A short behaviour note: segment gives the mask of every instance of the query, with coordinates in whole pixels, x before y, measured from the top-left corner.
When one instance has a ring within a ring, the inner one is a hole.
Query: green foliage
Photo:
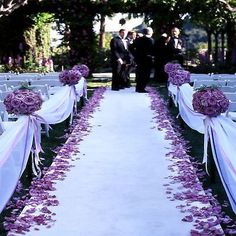
[[[97,50],[96,55],[94,59],[94,68],[96,68],[96,72],[101,72],[109,68],[110,68],[110,49],[105,49],[107,48],[102,49],[102,48]]]
[[[114,0],[110,1],[106,0],[77,0],[69,1],[65,0],[51,1],[45,1],[36,2],[32,0],[28,3],[27,7],[18,10],[18,16],[13,19],[18,24],[21,31],[17,32],[12,25],[8,24],[10,29],[14,28],[14,34],[6,39],[4,36],[0,36],[0,43],[10,44],[8,48],[13,48],[12,45],[18,45],[22,38],[19,41],[19,35],[23,36],[22,29],[25,35],[27,45],[25,54],[28,61],[35,63],[39,54],[43,54],[47,58],[51,53],[49,43],[49,26],[53,15],[57,23],[58,29],[63,36],[63,47],[68,48],[68,51],[64,51],[60,54],[54,54],[56,60],[60,63],[65,63],[71,65],[78,62],[85,63],[92,69],[96,66],[97,62],[96,55],[107,54],[96,49],[97,46],[96,37],[93,31],[93,22],[95,18],[99,19],[99,15],[105,15],[110,16],[116,12],[128,12],[134,16],[143,15],[147,24],[153,26],[155,34],[154,37],[158,38],[162,32],[169,32],[170,27],[174,24],[181,28],[187,17],[196,24],[201,26],[212,33],[224,31],[231,27],[231,31],[227,31],[229,41],[228,48],[230,52],[236,47],[235,42],[236,34],[233,28],[235,21],[235,14],[229,11],[229,8],[219,0],[208,0],[201,2],[198,0],[188,0],[186,1],[178,0]],[[204,36],[200,30],[195,32],[190,32],[195,34],[194,41],[190,37],[189,44],[193,44],[197,48],[201,48],[202,44],[196,46],[196,40],[202,41]],[[235,1],[228,2],[234,7]],[[108,49],[108,42],[104,48]],[[40,13],[38,12],[52,12],[50,13]],[[1,37],[4,38],[1,42]],[[231,25],[229,28],[229,21]]]
[[[34,14],[29,17],[31,18],[33,23],[31,27],[30,27],[24,31],[24,37],[26,44],[28,47],[25,53],[26,55],[26,59],[29,63],[33,64],[37,64],[39,60],[44,58],[48,58],[51,56],[50,45],[50,37],[51,27],[53,19],[53,15],[48,13],[37,13],[39,14]]]

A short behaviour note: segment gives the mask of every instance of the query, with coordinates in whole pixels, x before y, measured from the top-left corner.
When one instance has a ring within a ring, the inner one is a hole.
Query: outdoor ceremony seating
[[[44,101],[49,99],[50,98],[49,89],[47,84],[41,84],[43,85],[39,84],[34,84],[36,85],[31,85],[30,84],[29,89],[35,90],[33,91],[38,91],[41,95]]]
[[[63,86],[61,82],[60,83],[59,79],[55,80],[57,79],[43,79],[39,80],[33,80],[28,83],[32,86],[46,85],[48,88],[48,93],[52,95],[53,94],[57,91],[57,89]]]
[[[0,91],[0,101],[3,101],[5,98],[11,91]]]
[[[7,87],[6,84],[1,84],[0,87],[0,91],[7,91]]]
[[[219,89],[223,92],[233,92],[231,93],[236,92],[236,86],[219,86]]]
[[[218,80],[194,80],[193,87],[194,89],[204,86],[210,86],[214,85],[219,86],[225,86],[227,84],[226,81],[222,80],[224,81]]]
[[[227,109],[226,116],[230,118],[231,120],[236,121],[236,100],[232,101],[230,101],[228,111]]]
[[[224,92],[224,94],[229,100],[234,102],[235,100],[236,102],[236,92]]]
[[[227,86],[236,86],[236,79],[234,80],[228,80],[227,82]]]
[[[211,78],[209,74],[194,74],[192,73],[190,77],[190,81],[193,82],[196,80],[207,80],[211,79]]]
[[[0,136],[0,161],[3,165],[0,165],[0,186],[4,191],[1,196],[0,211],[2,211],[12,194],[18,181],[26,166],[31,150],[34,141],[36,140],[41,141],[41,125],[47,125],[60,123],[68,118],[73,116],[74,108],[81,96],[86,96],[86,80],[82,77],[79,82],[75,87],[75,89],[71,86],[61,86],[53,96],[43,102],[41,109],[37,111],[32,115],[28,116],[28,115],[19,116],[15,122],[11,122],[11,126],[4,131]],[[40,143],[36,143],[36,153],[40,152]],[[3,122],[3,127],[5,123]]]
[[[176,101],[179,112],[179,114],[185,123],[191,128],[205,135],[203,149],[204,153],[203,158],[203,163],[207,162],[207,143],[209,138],[211,144],[211,148],[215,162],[218,171],[232,207],[233,211],[236,212],[236,191],[235,193],[236,176],[234,171],[236,167],[234,159],[234,153],[236,153],[236,149],[233,143],[235,139],[236,135],[236,123],[233,121],[236,121],[236,101],[235,99],[236,93],[232,93],[224,92],[224,93],[229,100],[229,106],[227,111],[216,117],[209,117],[195,111],[192,104],[193,98],[193,94],[197,91],[194,89],[204,85],[210,86],[214,84],[220,86],[224,85],[225,81],[217,80],[212,84],[213,80],[199,81],[194,80],[196,86],[191,86],[188,82],[178,87],[174,85],[169,85],[168,90],[175,94]]]
[[[3,101],[0,101],[0,117],[1,121],[8,121],[8,116],[5,105],[4,105]]]
[[[0,85],[6,85],[8,89],[12,88],[13,87],[22,85],[23,82],[28,83],[28,81],[24,79],[20,79],[22,80],[4,80],[6,81],[0,80]]]

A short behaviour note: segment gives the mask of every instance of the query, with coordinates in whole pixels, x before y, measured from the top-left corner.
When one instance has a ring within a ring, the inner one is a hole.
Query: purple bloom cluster
[[[66,143],[62,147],[58,146],[54,151],[57,155],[54,160],[51,166],[43,168],[43,177],[33,179],[29,188],[29,193],[25,196],[15,197],[11,199],[6,208],[12,214],[4,217],[4,227],[9,236],[18,235],[23,235],[30,231],[30,229],[39,230],[38,226],[43,225],[47,228],[50,228],[55,222],[54,218],[56,214],[52,211],[54,207],[58,206],[60,203],[57,198],[54,191],[56,190],[55,185],[56,181],[62,181],[66,178],[67,174],[74,166],[75,161],[80,159],[77,156],[75,159],[75,154],[79,152],[78,144],[82,141],[84,136],[88,135],[92,127],[89,123],[89,119],[91,118],[91,114],[100,106],[100,102],[106,89],[107,88],[101,87],[96,89],[86,104],[81,110],[79,115],[73,120],[73,124],[69,127],[71,132],[64,136],[68,138]],[[27,210],[23,213],[19,214],[24,206],[27,206]],[[19,182],[17,189],[18,193],[22,190]]]
[[[202,164],[193,159],[188,153],[189,148],[189,144],[180,133],[180,129],[177,125],[173,117],[169,112],[167,108],[167,104],[154,88],[148,88],[149,94],[151,98],[151,108],[155,114],[153,118],[156,124],[155,128],[166,133],[165,139],[170,141],[171,145],[170,152],[166,154],[166,158],[170,163],[168,167],[170,171],[170,175],[165,177],[167,181],[164,185],[166,189],[167,198],[171,201],[175,201],[180,205],[175,206],[184,214],[182,221],[187,222],[192,222],[193,227],[190,233],[191,236],[216,235],[235,235],[236,231],[236,221],[234,220],[225,213],[225,207],[229,206],[229,202],[225,201],[222,205],[217,201],[211,189],[205,189],[204,191],[201,183],[198,179],[206,179],[206,173],[200,168]],[[219,227],[219,224],[223,224],[225,232]]]
[[[68,86],[74,85],[78,83],[82,76],[82,74],[77,70],[65,70],[63,71],[59,74],[59,78],[60,82],[64,84],[65,85],[70,85]]]
[[[89,73],[89,68],[84,64],[80,64],[73,66],[72,70],[73,68],[73,70],[77,70],[81,73],[83,77],[88,77]]]
[[[211,117],[215,117],[221,114],[222,113],[227,111],[229,105],[229,101],[221,90],[217,89],[219,88],[206,87],[201,89],[195,93],[193,94],[193,98],[192,102],[194,110],[198,112]]]
[[[168,81],[174,85],[179,86],[183,85],[181,84],[189,83],[190,81],[190,72],[185,70],[176,70],[171,72],[170,71]]]
[[[43,101],[40,94],[39,93],[32,90],[26,89],[18,89],[7,95],[5,99],[4,98],[4,103],[6,107],[7,112],[11,114],[20,115],[29,115],[36,111],[40,109],[43,102]]]
[[[165,72],[169,74],[170,72],[182,69],[181,65],[177,63],[167,63],[166,65],[165,63],[164,70]]]

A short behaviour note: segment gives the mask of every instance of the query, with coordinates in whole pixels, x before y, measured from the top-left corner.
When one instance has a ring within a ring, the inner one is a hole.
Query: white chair
[[[227,80],[227,86],[236,86],[236,80]]]
[[[24,80],[2,80],[4,81],[0,80],[0,84],[3,84],[1,85],[5,84],[6,85],[8,89],[16,86],[21,86],[23,82],[24,83],[28,83],[28,81]]]
[[[236,86],[220,86],[219,89],[223,92],[228,92],[232,93],[236,92]]]
[[[55,93],[59,88],[63,86],[63,85],[59,80],[53,79],[44,79],[40,80],[30,81],[30,85],[32,86],[39,85],[45,85],[49,88],[48,89],[50,95],[56,94]]]
[[[224,92],[224,94],[227,98],[228,99],[233,102],[236,101],[236,92],[234,93],[228,92]]]
[[[226,81],[216,80],[194,80],[193,88],[195,89],[198,88],[205,86],[224,86],[226,85]]]
[[[8,121],[8,114],[6,110],[5,103],[4,105],[3,101],[0,101],[0,119],[3,121]]]
[[[32,85],[34,86],[29,86],[29,88],[35,91],[38,91],[41,95],[43,100],[48,100],[50,97],[48,85]]]
[[[7,91],[8,89],[6,84],[0,84],[0,91]]]
[[[10,91],[0,91],[0,101],[4,101],[5,97],[10,93],[12,92]]]
[[[236,121],[236,101],[230,101],[228,111],[227,109],[226,116],[230,118],[234,121]]]
[[[212,78],[207,74],[197,74],[191,73],[190,77],[190,81],[193,82],[196,80],[208,80]]]

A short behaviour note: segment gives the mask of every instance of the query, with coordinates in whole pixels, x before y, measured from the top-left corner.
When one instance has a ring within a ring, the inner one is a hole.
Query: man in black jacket
[[[127,86],[128,65],[130,64],[130,53],[128,50],[127,42],[125,38],[127,33],[125,29],[120,29],[119,33],[120,34],[114,37],[113,37],[110,43],[111,55],[112,75],[112,90],[116,91]]]
[[[153,32],[152,28],[148,27],[143,30],[143,36],[136,39],[134,43],[135,45],[135,61],[137,65],[136,70],[136,92],[142,93],[146,92],[145,88],[150,78],[151,70],[153,65],[154,47],[154,41],[152,37],[153,33]]]
[[[179,63],[183,66],[184,59],[183,52],[183,43],[181,39],[179,38],[180,32],[179,28],[175,27],[174,26],[171,30],[171,37],[167,45],[168,46],[171,57],[170,60],[174,61],[178,61],[178,63]]]

